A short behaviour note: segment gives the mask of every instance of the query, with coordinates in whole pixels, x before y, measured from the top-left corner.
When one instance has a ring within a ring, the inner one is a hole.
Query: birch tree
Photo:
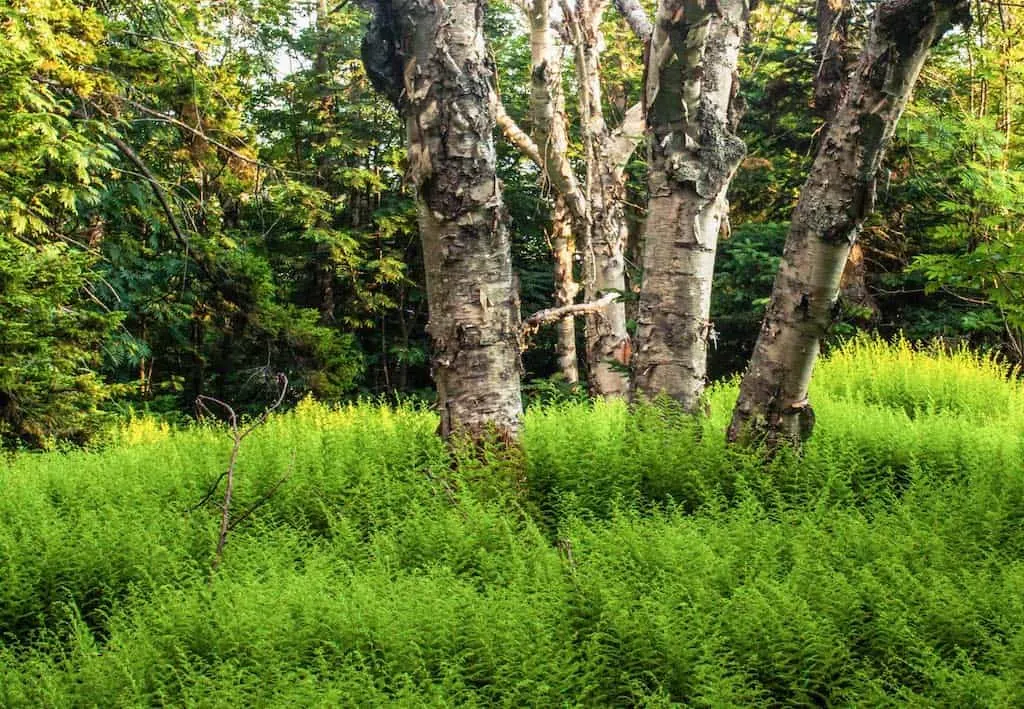
[[[603,115],[600,57],[604,42],[600,25],[607,2],[603,0],[582,0],[574,5],[564,2],[556,7],[549,0],[518,3],[529,22],[531,50],[531,105],[533,136],[528,136],[503,115],[500,122],[507,137],[525,153],[535,158],[555,196],[552,232],[556,284],[555,305],[562,308],[574,302],[578,289],[572,277],[572,256],[578,250],[583,259],[582,277],[585,303],[606,302],[602,308],[589,307],[573,311],[586,313],[585,357],[590,392],[603,397],[626,397],[629,389],[627,367],[631,351],[624,302],[603,298],[610,293],[621,293],[626,289],[624,252],[627,232],[623,202],[625,195],[625,169],[644,133],[640,105],[630,108],[618,128],[610,128]],[[572,52],[577,81],[581,131],[586,174],[581,184],[570,161],[564,94],[562,90],[563,53]],[[568,317],[559,321],[558,355],[561,371],[573,382],[570,358],[575,365],[575,327]]]
[[[520,312],[512,271],[509,235],[504,221],[500,185],[495,174],[494,119],[492,68],[483,37],[483,0],[380,0],[373,5],[374,17],[363,43],[364,64],[374,85],[398,104],[405,120],[408,146],[408,175],[417,188],[419,222],[426,273],[432,372],[436,384],[442,436],[461,431],[477,436],[492,426],[509,439],[517,434],[522,408],[520,393]]]
[[[728,229],[727,189],[746,149],[734,132],[738,121],[736,98],[738,86],[736,67],[749,12],[747,0],[724,0],[707,4],[690,0],[660,0],[650,47],[645,100],[649,135],[649,200],[643,240],[643,281],[641,287],[637,349],[634,362],[634,384],[637,394],[648,399],[662,393],[680,401],[689,412],[697,409],[705,383],[708,342],[714,337],[714,327],[709,318],[712,279],[719,232]]]
[[[530,105],[532,136],[526,133],[499,107],[498,123],[506,137],[541,168],[544,182],[554,194],[549,236],[554,264],[554,308],[564,308],[575,303],[579,290],[573,271],[576,244],[575,233],[585,227],[588,212],[586,200],[569,159],[568,126],[562,80],[564,46],[553,27],[554,19],[550,0],[525,1],[518,3],[528,23],[530,36]],[[556,322],[556,357],[559,370],[568,383],[575,384],[579,381],[575,318],[567,315]]]
[[[592,302],[611,292],[623,293],[626,288],[625,248],[628,235],[623,203],[625,196],[625,168],[643,134],[641,106],[630,107],[619,130],[610,130],[603,113],[600,56],[605,41],[599,24],[608,5],[607,0],[578,0],[574,7],[563,0],[562,7],[575,56],[581,129],[586,166],[587,223],[582,235],[584,301]],[[586,318],[586,356],[590,388],[595,395],[611,398],[626,398],[629,394],[629,375],[627,367],[632,353],[632,343],[628,332],[625,305],[620,299],[601,311],[588,314]]]
[[[766,439],[770,445],[804,439],[813,427],[814,415],[808,399],[808,385],[821,342],[836,312],[836,299],[843,268],[863,222],[873,209],[876,177],[887,148],[930,49],[955,23],[970,19],[967,0],[889,0],[877,7],[859,59],[820,146],[792,218],[783,257],[752,359],[743,378],[728,435],[729,441]]]

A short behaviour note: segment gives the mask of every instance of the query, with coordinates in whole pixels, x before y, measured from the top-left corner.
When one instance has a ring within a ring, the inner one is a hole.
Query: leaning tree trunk
[[[817,0],[817,41],[814,57],[818,64],[814,85],[814,111],[826,124],[821,132],[826,134],[827,124],[831,120],[848,85],[850,24],[853,12],[852,0]],[[878,307],[867,286],[867,268],[859,245],[854,244],[840,280],[840,302],[854,305],[858,311],[857,320],[866,321],[878,316]],[[866,318],[862,315],[865,311],[871,314]]]
[[[659,5],[648,65],[646,102],[651,139],[649,161],[649,199],[643,246],[643,279],[641,288],[637,350],[634,361],[634,385],[638,396],[650,398],[663,393],[679,401],[687,411],[696,411],[704,388],[708,342],[715,333],[709,317],[713,270],[718,237],[728,220],[727,188],[746,150],[743,143],[733,132],[738,121],[733,108],[737,87],[736,68],[749,5],[743,0],[720,0],[715,4],[682,3],[675,0],[663,0]]]
[[[519,305],[513,277],[509,236],[504,222],[500,186],[495,174],[494,107],[492,100],[492,69],[483,38],[483,0],[380,0],[363,46],[364,63],[374,84],[399,104],[406,120],[409,151],[408,172],[417,189],[419,222],[425,262],[433,376],[437,387],[442,436],[461,431],[477,437],[493,426],[507,438],[516,435],[522,411],[520,394]]]
[[[888,0],[877,9],[868,36],[849,85],[830,124],[794,212],[782,260],[752,359],[744,376],[728,435],[730,441],[798,442],[809,434],[815,417],[807,399],[810,378],[821,340],[832,321],[842,271],[859,229],[874,204],[875,176],[931,46],[957,21],[968,14],[967,0]]]

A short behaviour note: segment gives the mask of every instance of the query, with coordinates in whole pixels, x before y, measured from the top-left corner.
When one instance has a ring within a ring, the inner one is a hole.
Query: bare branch
[[[614,0],[615,7],[625,20],[639,40],[646,45],[651,39],[653,32],[653,25],[646,12],[638,0]]]
[[[195,512],[204,506],[214,495],[221,482],[226,476],[229,471],[225,470],[219,475],[201,500],[190,508],[189,508],[188,512]]]
[[[564,318],[583,314],[599,312],[618,300],[620,294],[616,292],[611,292],[602,296],[599,300],[587,303],[582,303],[544,309],[533,314],[524,320],[522,327],[522,333],[524,340],[539,330],[541,326],[555,322]]]
[[[543,167],[540,151],[535,143],[507,112],[499,96],[495,95],[493,99],[495,104],[495,115],[496,123],[508,140],[519,149],[522,154],[528,158],[538,166]]]
[[[277,399],[243,431],[239,430],[237,413],[231,405],[217,398],[204,395],[196,397],[196,406],[201,411],[213,415],[208,405],[212,404],[221,408],[227,413],[233,444],[227,468],[217,480],[202,501],[193,509],[197,509],[207,502],[220,484],[221,479],[227,479],[221,511],[221,519],[217,545],[211,569],[215,572],[222,559],[229,532],[256,509],[264,504],[290,475],[279,481],[268,493],[232,523],[230,514],[235,480],[235,469],[242,441],[258,427],[265,423],[270,413],[282,404],[288,388],[288,378],[282,373],[278,373],[275,379],[280,388]]]
[[[224,151],[230,155],[243,162],[269,170],[294,174],[310,174],[308,173],[288,170],[271,165],[257,159],[248,156],[209,136],[203,131],[167,114],[156,110],[136,101],[121,96],[120,100],[141,112],[155,119],[175,126],[205,140],[208,143]]]
[[[276,382],[279,387],[279,395],[275,402],[266,408],[256,420],[244,431],[240,434],[240,441],[246,437],[265,422],[271,412],[279,408],[283,402],[288,389],[288,379],[286,375],[279,372],[276,376]]]
[[[149,184],[167,218],[172,230],[177,238],[185,247],[188,252],[191,247],[190,242],[181,229],[167,199],[164,189],[145,163],[130,146],[117,136],[109,133],[108,138],[128,160],[134,164]],[[206,270],[205,264],[199,264],[202,268]]]
[[[291,477],[291,472],[279,480],[251,506],[229,524],[229,531],[233,530],[259,508],[268,502],[282,485]]]

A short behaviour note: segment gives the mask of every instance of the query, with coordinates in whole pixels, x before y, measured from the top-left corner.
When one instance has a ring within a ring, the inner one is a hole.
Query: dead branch
[[[279,480],[251,506],[231,522],[228,529],[229,532],[233,530],[254,512],[270,500],[281,486],[292,476],[290,472]]]
[[[282,373],[278,373],[276,377],[279,393],[276,400],[270,405],[244,430],[240,430],[238,414],[230,404],[211,396],[201,395],[196,398],[196,406],[199,411],[213,417],[211,405],[218,407],[228,415],[229,433],[233,443],[227,468],[215,482],[210,491],[196,509],[210,499],[222,480],[226,480],[225,491],[221,511],[220,527],[217,546],[212,564],[212,571],[216,571],[222,559],[229,532],[241,521],[247,517],[257,508],[266,502],[289,476],[287,476],[271,488],[270,492],[232,523],[230,514],[235,480],[235,469],[242,441],[257,428],[265,423],[270,414],[282,404],[288,388],[288,378]]]
[[[619,292],[605,293],[599,300],[586,303],[572,304],[544,309],[531,315],[523,321],[521,333],[524,350],[529,337],[536,333],[541,326],[553,323],[564,318],[583,314],[599,312],[615,302],[620,296]]]
[[[188,512],[194,512],[202,508],[213,497],[221,482],[226,476],[228,471],[226,469],[217,477],[204,496],[198,503],[189,508]]]

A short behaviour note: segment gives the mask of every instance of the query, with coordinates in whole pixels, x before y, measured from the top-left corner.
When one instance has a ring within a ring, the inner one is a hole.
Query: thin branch
[[[200,509],[212,498],[220,484],[227,474],[228,470],[224,470],[216,479],[202,499],[196,504],[189,508],[188,512],[194,512]]]
[[[524,320],[522,326],[522,334],[524,342],[530,336],[539,330],[541,326],[552,323],[565,318],[583,314],[600,312],[617,300],[621,293],[614,291],[606,294],[596,301],[549,308],[536,312]]]
[[[276,374],[276,381],[280,389],[279,395],[275,402],[265,409],[261,414],[240,436],[240,440],[246,437],[265,422],[270,414],[282,404],[288,389],[288,377],[282,373]]]
[[[543,168],[543,161],[538,146],[522,128],[508,114],[499,96],[495,94],[493,98],[495,106],[495,117],[496,123],[508,140],[519,149],[521,153],[532,161],[539,167]]]
[[[111,133],[106,136],[129,161],[133,163],[145,179],[149,183],[156,198],[167,218],[171,228],[177,238],[185,248],[187,253],[192,251],[190,241],[181,229],[168,201],[166,193],[159,181],[145,163],[131,147],[117,136]],[[205,274],[212,279],[213,275],[203,261],[196,259],[196,261]]]
[[[278,373],[275,378],[280,389],[277,399],[269,406],[245,430],[240,431],[238,426],[239,418],[234,408],[229,404],[217,398],[204,395],[196,397],[196,407],[212,416],[209,404],[217,405],[227,413],[230,427],[229,433],[233,442],[232,448],[227,469],[215,483],[211,491],[199,506],[206,502],[219,485],[222,478],[226,478],[226,484],[221,511],[221,519],[217,545],[211,570],[216,571],[222,559],[229,532],[243,519],[249,516],[255,509],[267,500],[263,499],[243,514],[241,518],[232,523],[230,515],[231,505],[234,489],[235,469],[242,441],[258,427],[265,423],[269,415],[283,403],[288,387],[288,378],[282,373]],[[274,486],[268,495],[272,495],[283,483],[284,478]]]
[[[291,472],[279,480],[250,507],[241,514],[230,523],[228,528],[229,532],[233,530],[259,508],[268,502],[282,485],[291,478]]]
[[[646,45],[650,41],[653,34],[653,25],[646,12],[638,0],[614,0],[614,5],[639,40]]]
[[[308,175],[312,173],[290,170],[274,166],[257,159],[245,155],[206,134],[203,130],[192,126],[170,115],[151,108],[146,105],[125,97],[119,97],[120,100],[156,120],[170,124],[201,138],[210,144],[223,150],[238,160],[273,171],[297,175]]]

